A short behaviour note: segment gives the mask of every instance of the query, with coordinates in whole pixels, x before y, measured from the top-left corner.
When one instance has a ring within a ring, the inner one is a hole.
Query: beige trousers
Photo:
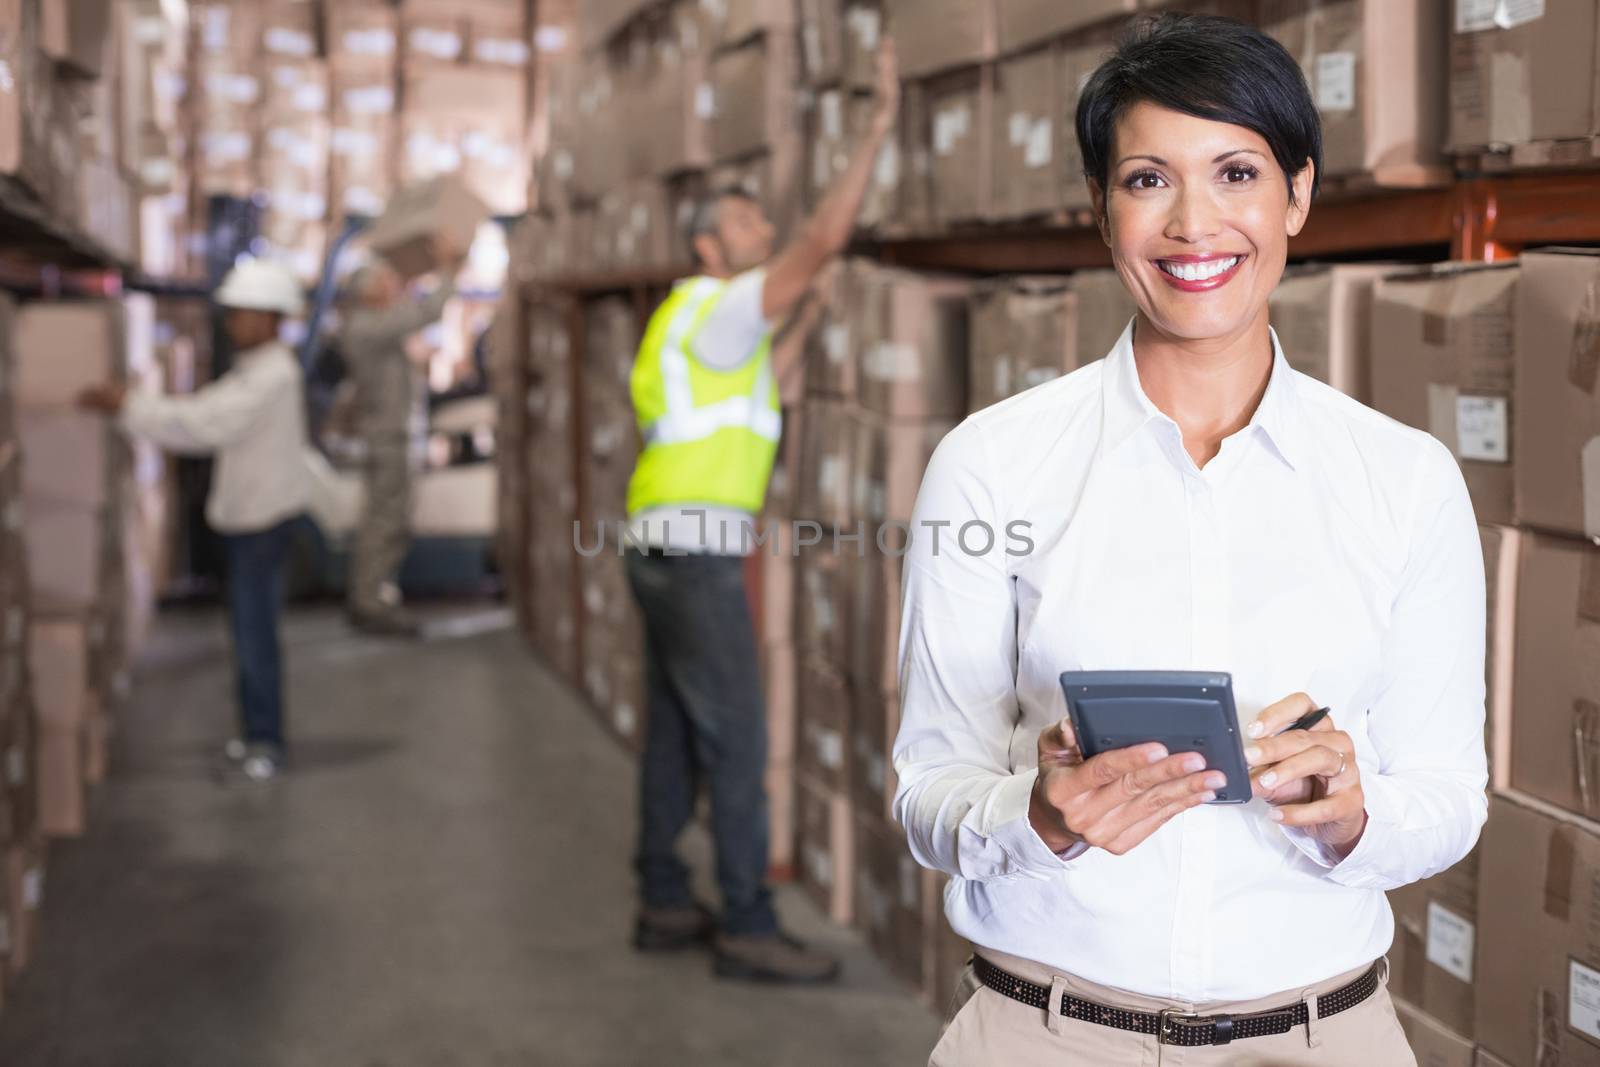
[[[970,962],[960,981],[942,1037],[930,1056],[929,1067],[976,1067],[1003,1064],[1007,1067],[1314,1067],[1416,1067],[1416,1061],[1398,1021],[1387,988],[1387,963],[1382,964],[1380,988],[1363,1003],[1323,1021],[1316,1018],[1314,998],[1347,984],[1367,970],[1362,967],[1308,987],[1252,1001],[1190,1005],[1161,1001],[1054,973],[1041,964],[985,949],[981,953],[998,967],[1038,985],[1056,987],[1073,996],[1124,1009],[1153,1012],[1168,1008],[1205,1013],[1245,1014],[1307,999],[1313,1021],[1281,1035],[1242,1039],[1223,1046],[1182,1047],[1158,1044],[1156,1037],[1106,1027],[1034,1009],[980,984]]]

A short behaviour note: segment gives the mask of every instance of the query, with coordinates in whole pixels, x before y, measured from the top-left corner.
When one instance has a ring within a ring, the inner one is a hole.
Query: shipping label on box
[[[1061,66],[1057,49],[1048,47],[1000,62],[996,75],[995,120],[991,125],[993,177],[993,217],[1012,218],[1051,213],[1062,206],[1063,183],[1056,140],[1061,121],[1055,109],[1061,95],[1056,88]]]

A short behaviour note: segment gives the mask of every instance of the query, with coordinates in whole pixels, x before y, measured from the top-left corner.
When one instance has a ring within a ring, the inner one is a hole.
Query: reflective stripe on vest
[[[698,278],[686,284],[690,290],[683,305],[671,321],[658,358],[667,411],[641,431],[644,444],[677,444],[703,440],[724,428],[745,428],[774,443],[780,438],[781,418],[770,402],[773,384],[770,359],[762,358],[751,393],[696,407],[691,382],[690,357],[685,350],[685,340],[706,319],[727,284],[716,279]]]

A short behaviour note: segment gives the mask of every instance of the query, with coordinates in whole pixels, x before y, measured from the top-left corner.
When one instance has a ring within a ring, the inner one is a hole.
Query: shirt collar
[[[1102,389],[1104,406],[1103,442],[1108,451],[1117,448],[1151,421],[1172,422],[1147,396],[1139,380],[1133,352],[1134,321],[1131,320],[1107,357]],[[1292,469],[1297,469],[1303,457],[1302,432],[1294,374],[1283,353],[1276,332],[1269,328],[1273,349],[1273,365],[1266,391],[1247,428],[1256,430],[1266,437],[1279,457]]]

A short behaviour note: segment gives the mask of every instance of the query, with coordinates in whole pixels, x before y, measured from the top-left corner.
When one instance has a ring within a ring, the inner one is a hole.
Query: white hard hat
[[[288,317],[300,317],[304,307],[304,295],[300,283],[292,272],[281,264],[265,259],[247,258],[239,262],[226,276],[214,296],[215,302],[222,307],[279,312]]]

